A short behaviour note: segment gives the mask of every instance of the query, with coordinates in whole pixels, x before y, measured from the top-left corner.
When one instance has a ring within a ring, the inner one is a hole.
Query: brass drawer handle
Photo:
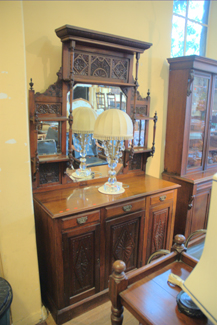
[[[164,201],[166,199],[166,195],[162,196],[158,199],[161,201]]]
[[[128,212],[132,209],[132,205],[125,205],[127,206],[123,206],[123,210],[126,212]]]
[[[77,218],[77,222],[78,224],[82,224],[86,223],[86,222],[88,219],[87,215],[86,217],[83,217]]]

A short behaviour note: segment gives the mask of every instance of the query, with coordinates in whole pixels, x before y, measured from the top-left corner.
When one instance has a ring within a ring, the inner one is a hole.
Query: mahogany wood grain
[[[143,175],[131,177],[128,175],[124,175],[119,179],[125,184],[130,186],[125,189],[124,193],[116,195],[106,195],[99,192],[97,187],[103,185],[100,181],[92,186],[75,188],[68,188],[42,193],[37,193],[33,196],[35,200],[44,207],[51,218],[58,218],[62,216],[76,214],[85,211],[111,205],[115,203],[124,202],[130,198],[135,199],[140,198],[157,193],[159,193],[173,189],[177,189],[179,185],[146,175]]]

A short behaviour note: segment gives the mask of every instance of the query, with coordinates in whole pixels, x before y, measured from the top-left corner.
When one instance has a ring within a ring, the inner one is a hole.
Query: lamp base
[[[182,290],[179,294],[178,294],[176,299],[179,311],[183,313],[188,316],[192,317],[201,318],[206,316],[202,313],[202,312],[189,296],[187,293]]]
[[[99,187],[98,190],[100,193],[107,194],[120,194],[125,192],[125,190],[122,186],[122,183],[120,182],[116,182],[112,185],[108,182],[106,182],[103,186]]]
[[[83,169],[78,169],[71,175],[75,178],[87,178],[85,177],[91,178],[92,172],[91,174],[91,169],[87,169],[81,170]]]

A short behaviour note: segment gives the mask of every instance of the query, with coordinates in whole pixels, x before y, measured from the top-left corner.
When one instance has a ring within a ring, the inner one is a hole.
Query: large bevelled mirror
[[[116,108],[122,110],[126,112],[126,96],[119,87],[106,86],[102,85],[76,84],[73,89],[73,94],[72,111],[78,107],[90,107],[99,115],[104,111],[110,109]],[[98,142],[94,139],[91,139],[89,146],[88,144],[87,152],[86,161],[88,168],[90,168],[94,171],[91,177],[102,177],[102,171],[100,167],[107,165],[107,160],[100,142]],[[72,139],[72,144],[74,163],[74,167],[75,169],[79,168],[80,155],[78,142],[77,138],[77,134],[73,134]],[[68,93],[67,98],[67,111],[69,115],[70,109],[70,93]],[[118,165],[119,171],[122,167],[122,163]],[[77,178],[73,181],[79,181]],[[69,172],[70,172],[68,169],[67,173]]]
[[[105,110],[115,108],[120,109],[124,111],[126,111],[126,97],[125,95],[119,87],[115,87],[100,85],[78,84],[77,83],[74,87],[73,92],[73,100],[81,98],[86,100],[90,102],[94,110],[99,114]],[[69,106],[69,100],[68,102],[68,108]]]

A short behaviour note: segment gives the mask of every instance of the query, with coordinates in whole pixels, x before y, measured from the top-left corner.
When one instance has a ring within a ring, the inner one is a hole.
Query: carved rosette
[[[92,55],[91,58],[91,71],[90,75],[93,76],[105,78],[109,78],[110,76],[111,59],[101,56]]]
[[[116,244],[114,251],[114,256],[115,260],[123,260],[126,264],[129,260],[131,255],[132,255],[135,245],[134,240],[132,236],[129,232],[127,228],[123,228],[122,232],[117,243]]]
[[[52,114],[61,115],[61,103],[37,103],[36,106],[36,113],[39,114]]]
[[[131,269],[132,267],[136,267],[137,256],[136,252],[138,236],[138,219],[137,219],[130,221],[123,224],[115,225],[112,228],[112,248],[113,246],[112,258],[111,263],[112,263],[116,260],[122,260],[126,263],[127,267],[127,270]]]
[[[57,163],[52,163],[48,164],[41,164],[39,168],[40,176],[40,183],[41,185],[44,184],[59,182],[59,164]]]

